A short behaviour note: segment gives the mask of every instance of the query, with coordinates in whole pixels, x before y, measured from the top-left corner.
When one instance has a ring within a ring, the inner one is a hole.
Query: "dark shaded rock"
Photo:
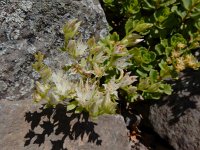
[[[133,146],[132,145],[132,149],[130,150],[149,150],[146,146],[139,142],[137,143]]]
[[[42,150],[95,150],[93,149],[102,150],[129,150],[130,146],[127,134],[127,130],[122,116],[116,115],[108,115],[99,117],[98,120],[92,120],[88,118],[87,114],[76,115],[71,113],[66,112],[65,108],[59,105],[56,109],[52,109],[38,108],[42,105],[33,105],[28,101],[14,101],[0,100],[0,138],[1,136],[0,144],[1,150],[9,150],[13,149],[18,150],[35,150],[33,149]]]
[[[180,80],[174,83],[174,94],[170,96],[164,97],[163,100],[156,102],[156,105],[151,106],[150,111],[149,119],[154,129],[162,138],[166,140],[177,150],[200,150],[200,114],[200,81],[199,79],[200,75],[200,71],[194,71],[192,72],[188,71],[182,76]]]
[[[58,53],[57,50],[63,43],[63,36],[61,32],[62,27],[68,19],[76,18],[83,22],[80,30],[84,39],[88,39],[89,37],[94,36],[98,39],[101,36],[105,36],[108,31],[108,25],[103,11],[98,1],[99,0],[61,0],[51,1],[47,0],[35,1],[28,0],[24,1],[0,1],[0,65],[1,63],[0,72],[0,99],[17,100],[29,97],[33,86],[32,79],[36,80],[38,78],[37,74],[32,71],[31,65],[34,61],[33,52],[41,51],[47,55],[48,57],[45,62],[46,64],[55,66],[56,67],[61,65],[69,61],[68,57],[66,55]]]

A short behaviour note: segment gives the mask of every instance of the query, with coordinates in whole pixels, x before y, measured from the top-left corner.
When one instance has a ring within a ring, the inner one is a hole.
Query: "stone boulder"
[[[108,25],[103,11],[98,0],[59,0],[53,1],[45,0],[37,1],[27,0],[23,1],[15,0],[1,0],[0,3],[0,65],[1,63],[0,72],[0,99],[15,100],[21,100],[30,97],[33,86],[32,79],[36,80],[39,76],[33,72],[31,65],[34,61],[33,54],[38,51],[42,51],[49,58],[45,60],[48,65],[60,66],[68,61],[68,56],[58,53],[58,49],[63,43],[63,36],[61,32],[62,27],[68,19],[76,18],[82,22],[80,32],[85,40],[94,35],[96,39],[105,36],[108,32]]]
[[[41,105],[34,105],[28,101],[16,101],[0,100],[0,138],[1,136],[0,144],[1,150],[13,150],[11,149],[20,150],[86,150],[112,150],[110,149],[119,150],[131,150],[130,145],[127,133],[128,132],[122,116],[118,115],[107,115],[99,117],[98,120],[92,120],[88,118],[87,114],[76,115],[66,111],[66,110],[63,106],[59,106],[55,109],[49,109],[41,108]]]
[[[129,139],[127,135],[127,129],[122,116],[116,115],[107,115],[99,117],[98,120],[91,120],[86,113],[78,115],[71,112],[66,112],[66,108],[59,106],[54,109],[48,109],[39,104],[34,105],[30,97],[34,85],[33,81],[38,79],[38,75],[32,69],[31,65],[34,61],[33,54],[38,51],[42,51],[46,56],[45,63],[57,68],[70,61],[66,54],[62,53],[57,50],[63,43],[63,36],[61,31],[62,27],[68,19],[76,18],[82,22],[80,32],[85,40],[92,36],[98,39],[105,36],[108,32],[108,25],[103,11],[98,0],[76,0],[34,1],[28,0],[24,1],[12,0],[4,0],[0,2],[0,92],[0,144],[1,150],[64,150],[108,150],[112,149],[119,150],[130,150],[130,146]]]
[[[170,96],[165,97],[160,101],[150,107],[149,119],[154,129],[161,137],[169,142],[172,147],[176,150],[199,150],[200,148],[200,91],[200,71],[188,71],[182,76],[180,80],[174,83],[174,94]]]

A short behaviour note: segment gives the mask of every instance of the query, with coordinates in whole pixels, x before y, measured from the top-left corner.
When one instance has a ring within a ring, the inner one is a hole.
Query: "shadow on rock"
[[[173,91],[172,95],[163,97],[159,100],[148,100],[136,102],[131,109],[132,114],[141,114],[143,118],[140,124],[139,129],[141,129],[142,135],[140,140],[142,144],[155,150],[160,149],[158,145],[160,144],[166,148],[170,150],[177,149],[190,149],[199,149],[199,128],[199,124],[200,98],[200,71],[188,70],[182,74],[178,80],[174,81],[169,81],[170,84],[172,84]]]
[[[56,109],[50,108],[46,108],[42,107],[41,106],[40,111],[31,112],[27,112],[25,115],[25,120],[30,124],[30,128],[28,132],[25,136],[25,143],[24,145],[25,147],[29,145],[33,142],[33,144],[38,144],[38,146],[40,146],[45,143],[46,138],[49,137],[52,145],[52,150],[56,150],[57,149],[62,150],[66,150],[68,149],[64,148],[64,144],[66,139],[72,140],[76,140],[80,137],[82,141],[86,135],[87,137],[87,142],[92,142],[96,144],[97,145],[101,145],[102,140],[101,140],[99,135],[94,131],[94,127],[96,126],[96,123],[89,121],[88,114],[82,113],[84,114],[75,114],[71,112],[67,112],[65,107],[61,105],[60,105],[55,108]]]
[[[188,70],[182,75],[180,79],[176,81],[172,81],[174,93],[170,96],[164,97],[163,100],[157,103],[159,107],[166,105],[169,107],[172,114],[173,115],[169,121],[169,125],[173,125],[177,123],[179,120],[179,118],[186,114],[186,110],[187,111],[190,109],[196,109],[197,107],[197,101],[194,97],[194,95],[200,95],[200,78],[199,80],[200,75],[200,71],[192,71]]]

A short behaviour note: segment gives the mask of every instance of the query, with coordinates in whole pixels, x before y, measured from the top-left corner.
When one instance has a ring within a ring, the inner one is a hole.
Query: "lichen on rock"
[[[34,61],[33,52],[42,51],[48,58],[48,64],[57,67],[61,63],[65,63],[69,61],[67,56],[66,56],[55,51],[63,44],[63,36],[61,32],[62,27],[68,19],[76,18],[83,22],[80,30],[85,40],[92,36],[98,39],[102,36],[105,36],[108,32],[108,25],[103,11],[98,1],[98,0],[76,0],[36,1],[25,0],[27,1],[1,1],[0,6],[0,65],[1,63],[0,72],[0,79],[3,83],[1,86],[0,95],[0,99],[15,100],[19,100],[25,98],[30,97],[33,86],[32,80],[36,80],[38,77],[33,71],[31,65]]]

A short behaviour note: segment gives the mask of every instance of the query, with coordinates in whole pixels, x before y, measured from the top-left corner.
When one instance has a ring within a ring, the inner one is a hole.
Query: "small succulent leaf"
[[[169,43],[167,39],[162,39],[161,41],[161,45],[164,47],[166,47],[170,44]]]
[[[126,23],[125,26],[125,30],[127,36],[132,30],[133,28],[133,19],[131,18],[129,18]]]
[[[138,69],[137,68],[136,73],[141,77],[147,77],[147,73],[144,72]]]
[[[160,23],[161,23],[168,18],[171,12],[169,7],[164,7],[162,8],[158,9],[160,10],[155,11],[154,16],[156,21]]]
[[[76,108],[74,113],[77,114],[79,114],[83,112],[83,108],[82,107],[78,107]]]
[[[155,51],[156,51],[158,55],[163,55],[164,53],[165,47],[161,44],[160,43],[155,46]]]
[[[166,7],[175,3],[177,1],[175,0],[167,0],[159,5],[162,7]]]
[[[150,84],[150,85],[145,91],[145,92],[154,93],[158,92],[159,90],[159,84],[155,83],[156,84]]]
[[[144,91],[149,88],[150,84],[150,80],[148,78],[144,79],[146,78],[140,78],[138,86],[137,85],[138,90],[143,91]]]
[[[145,69],[143,70],[148,72],[152,70],[153,66],[148,64],[143,64],[141,65],[142,69]]]
[[[155,6],[151,4],[150,4],[148,0],[143,0],[143,6],[142,4],[143,8],[143,9],[150,10],[155,9]]]
[[[193,3],[192,4],[192,0],[182,0],[182,3],[183,5],[186,10],[189,10]]]
[[[115,42],[119,41],[119,35],[115,32],[110,35],[110,40],[115,41]]]
[[[142,38],[142,36],[135,34],[128,34],[128,35],[124,37],[121,41],[122,45],[125,45],[125,47],[131,47],[143,41],[144,40],[140,38]]]
[[[158,80],[159,76],[159,72],[157,70],[151,69],[150,74],[149,72],[149,76],[152,84],[153,83],[154,83]]]
[[[161,84],[161,87],[163,91],[163,93],[168,94],[166,95],[171,95],[172,93],[172,87],[168,84]]]
[[[143,92],[142,97],[143,95],[144,99],[156,99],[154,100],[160,99],[161,95],[161,93],[155,93]]]
[[[172,76],[171,74],[172,70],[172,67],[171,66],[167,66],[169,65],[163,60],[162,59],[160,63],[159,64],[160,69],[161,68],[160,72],[160,76],[161,76],[163,80],[169,78],[173,77]]]
[[[135,27],[134,31],[139,32],[139,33],[144,32],[149,29],[154,25],[150,23],[140,23]]]
[[[170,47],[166,47],[165,49],[165,53],[167,57],[169,57],[172,51],[172,48]]]
[[[74,109],[78,106],[78,102],[77,101],[73,101],[69,103],[66,108],[67,108],[67,111],[70,111]]]
[[[124,10],[126,12],[129,14],[133,14],[131,15],[138,13],[140,9],[140,7],[138,6],[140,6],[138,2],[138,0],[129,0],[128,2],[127,0],[127,5],[125,5]]]
[[[139,33],[145,32],[146,30],[151,28],[153,25],[154,24],[148,23],[147,23],[142,20],[138,21],[140,20],[134,20],[133,18],[129,18],[125,25],[126,35],[135,31]]]

